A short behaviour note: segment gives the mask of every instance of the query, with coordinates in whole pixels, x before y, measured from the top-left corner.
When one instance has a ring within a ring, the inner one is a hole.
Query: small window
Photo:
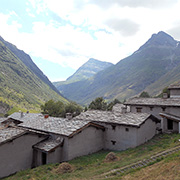
[[[115,130],[116,128],[116,126],[114,125],[112,125],[112,130]]]
[[[129,129],[129,128],[125,128],[125,129],[128,133]]]
[[[165,111],[166,109],[166,107],[162,107],[162,111]]]
[[[150,111],[153,111],[153,108],[155,107],[151,106],[150,109]]]
[[[138,113],[142,112],[142,108],[137,107],[136,109]]]
[[[115,145],[116,143],[117,142],[112,140],[111,139],[112,145]]]

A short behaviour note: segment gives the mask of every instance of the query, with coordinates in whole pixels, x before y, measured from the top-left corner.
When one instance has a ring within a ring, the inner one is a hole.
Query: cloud
[[[180,22],[176,24],[175,27],[172,28],[167,31],[168,33],[172,35],[175,39],[179,39],[180,41],[180,30],[179,32],[180,26]]]
[[[109,7],[117,5],[121,7],[130,7],[135,8],[139,7],[152,8],[166,8],[172,6],[179,1],[177,0],[147,0],[149,1],[142,0],[117,0],[111,1],[107,0],[99,1],[93,0],[89,0],[89,3],[92,3],[97,5],[103,8],[109,8]]]
[[[75,53],[69,50],[65,49],[58,49],[56,48],[53,50],[57,51],[58,54],[62,54],[60,55],[67,57],[65,56],[70,56],[70,57],[75,55]]]
[[[13,16],[18,16],[13,12],[8,13],[10,14],[4,14],[0,13],[0,24],[1,22],[0,34],[3,38],[12,39],[13,39],[13,37],[16,33],[17,36],[19,30],[22,26],[23,25],[19,23],[15,20],[14,19],[9,22],[9,19]],[[16,37],[18,36],[14,37],[15,38],[18,38]]]
[[[119,19],[115,18],[117,19],[111,19],[107,20],[106,24],[111,28],[115,30],[116,31],[120,32],[123,36],[131,36],[135,34],[136,34],[136,33],[139,29],[139,25],[136,23],[128,19]]]
[[[4,38],[37,59],[39,58],[53,62],[65,67],[69,67],[76,69],[89,59],[92,57],[101,60],[116,63],[123,58],[129,55],[135,51],[150,38],[152,34],[162,30],[174,34],[179,38],[177,29],[180,27],[178,24],[180,1],[176,4],[177,0],[151,0],[147,1],[141,0],[113,0],[115,1],[105,0],[98,1],[92,0],[70,0],[66,1],[52,0],[29,0],[26,8],[27,12],[26,12],[32,23],[32,28],[30,21],[26,22],[26,19],[23,19],[25,24],[20,24],[17,19],[16,15],[12,13],[7,15],[0,13],[0,20],[1,26],[0,33]],[[31,28],[28,32],[22,30],[24,26]]]

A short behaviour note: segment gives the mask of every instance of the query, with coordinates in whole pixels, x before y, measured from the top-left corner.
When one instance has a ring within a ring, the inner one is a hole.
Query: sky
[[[124,58],[130,55],[148,40],[152,34],[163,31],[173,36],[176,40],[180,40],[180,18],[179,14],[180,6],[180,0],[0,0],[0,36],[15,45],[20,49],[29,54],[36,64],[52,82],[64,80],[74,73],[76,70],[91,58],[94,58],[103,61],[111,62],[115,64]]]

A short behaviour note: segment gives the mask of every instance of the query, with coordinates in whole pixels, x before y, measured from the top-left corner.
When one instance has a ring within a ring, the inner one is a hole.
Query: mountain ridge
[[[0,100],[7,103],[12,106],[15,106],[28,109],[36,109],[40,108],[40,105],[44,103],[46,101],[50,99],[59,100],[64,102],[68,102],[67,101],[66,99],[62,97],[56,92],[46,83],[42,80],[28,67],[8,48],[4,42],[0,40],[0,60],[1,64],[0,69]]]
[[[174,38],[162,31],[158,33],[152,35],[150,39],[136,51],[131,55],[119,61],[117,64],[99,72],[90,79],[76,83],[68,84],[67,87],[64,87],[64,96],[79,103],[83,104],[87,104],[97,97],[103,96],[106,100],[111,100],[115,98],[122,100],[135,96],[145,90],[149,91],[150,95],[154,95],[158,91],[151,93],[149,86],[158,81],[162,77],[168,75],[168,73],[176,69],[176,67],[180,71],[179,67],[180,63],[180,48],[179,41],[174,40]],[[172,82],[174,77],[170,77],[169,82],[165,82],[167,86]],[[162,83],[161,90],[164,88]]]
[[[59,94],[60,94],[60,93],[49,80],[47,76],[44,75],[44,74],[37,66],[33,61],[30,56],[23,51],[24,50],[19,50],[16,46],[12,44],[7,41],[5,41],[0,35],[0,41],[1,41],[7,46],[9,50],[15,54],[31,71],[36,74],[39,78],[53,89],[53,90]]]
[[[60,92],[62,93],[68,90],[69,83],[70,84],[80,84],[77,82],[83,82],[89,79],[93,78],[94,75],[100,71],[101,71],[111,66],[114,66],[114,64],[108,62],[102,61],[92,58],[91,58],[79,68],[78,69],[73,75],[66,79],[68,80],[64,81],[54,82],[53,83]]]
[[[91,77],[97,73],[98,72],[104,69],[105,69],[110,66],[114,64],[108,62],[102,61],[97,60],[93,58],[90,58],[87,62],[82,65],[73,75],[68,78],[67,77],[67,81],[72,81],[70,82],[74,81],[73,82],[81,80],[90,78]]]

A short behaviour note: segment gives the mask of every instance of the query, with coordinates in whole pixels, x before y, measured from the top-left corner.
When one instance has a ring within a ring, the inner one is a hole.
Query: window
[[[116,126],[114,125],[112,125],[112,129],[115,130]]]
[[[150,111],[153,111],[153,108],[155,107],[151,106],[150,109]]]
[[[162,107],[162,111],[165,111],[166,107]]]
[[[125,128],[125,129],[128,133],[129,129],[129,128]]]
[[[142,108],[141,107],[137,107],[136,109],[138,113],[142,112]]]
[[[112,145],[115,145],[116,143],[117,142],[112,140],[111,139]]]

